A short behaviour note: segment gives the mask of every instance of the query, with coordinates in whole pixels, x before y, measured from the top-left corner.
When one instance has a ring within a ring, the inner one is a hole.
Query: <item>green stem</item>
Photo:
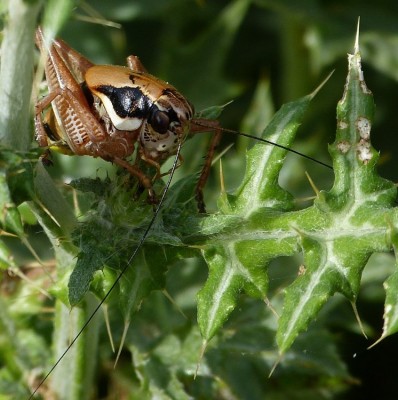
[[[98,316],[96,316],[82,333],[50,376],[52,389],[58,396],[59,400],[84,400],[92,398],[93,392],[92,383],[95,370],[97,366],[97,357],[98,337],[99,329]],[[71,310],[58,300],[56,304],[54,342],[54,347],[55,363],[64,352],[68,346],[78,333],[86,321],[90,316],[97,303],[93,296],[87,296],[82,308],[76,307]]]
[[[9,0],[7,18],[4,30],[4,37],[1,48],[0,85],[0,144],[13,149],[24,151],[28,150],[32,141],[30,125],[30,102],[33,73],[33,40],[36,21],[41,2],[28,2],[21,0]]]

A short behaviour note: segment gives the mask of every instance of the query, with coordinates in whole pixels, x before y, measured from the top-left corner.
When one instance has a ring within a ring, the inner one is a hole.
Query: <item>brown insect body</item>
[[[92,93],[100,100],[113,128],[109,129],[111,136],[118,135],[120,131],[139,132],[139,136],[141,148],[146,158],[156,161],[166,159],[175,152],[178,141],[184,139],[189,131],[190,123],[193,116],[193,108],[172,86],[142,71],[138,72],[134,71],[130,68],[120,66],[98,65],[89,69],[86,74],[86,82]],[[112,85],[104,85],[108,76],[112,76]]]
[[[160,176],[160,163],[175,153],[178,145],[184,141],[192,126],[195,127],[193,117],[193,107],[173,86],[147,73],[137,57],[129,56],[127,60],[128,67],[108,65],[96,65],[92,63],[61,40],[55,39],[47,49],[42,32],[39,27],[36,34],[36,43],[45,59],[45,73],[49,91],[48,95],[36,104],[35,129],[39,146],[54,148],[66,154],[87,155],[99,157],[112,162],[128,170],[148,191],[150,200],[155,201],[155,195],[152,189],[152,179],[146,176],[138,167],[138,159],[143,160],[157,169],[157,173],[154,179]],[[206,162],[197,191],[197,198],[202,199],[201,191],[207,178],[210,162]],[[136,162],[130,163],[125,159],[133,154],[138,143]],[[43,122],[41,114],[51,104],[51,108]],[[196,126],[196,131],[204,128]]]

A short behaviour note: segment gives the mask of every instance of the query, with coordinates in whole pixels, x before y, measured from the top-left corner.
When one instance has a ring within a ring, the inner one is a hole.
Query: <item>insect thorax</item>
[[[91,91],[98,100],[94,99],[94,105],[100,118],[103,122],[107,131],[111,136],[116,135],[121,131],[138,134],[140,146],[146,157],[156,161],[164,160],[175,152],[179,142],[183,141],[189,130],[190,121],[193,115],[193,108],[185,98],[173,87],[164,82],[157,79],[148,74],[137,73],[127,68],[122,67],[96,66],[89,70],[86,76],[87,83]],[[104,84],[110,72],[112,72],[113,84]]]

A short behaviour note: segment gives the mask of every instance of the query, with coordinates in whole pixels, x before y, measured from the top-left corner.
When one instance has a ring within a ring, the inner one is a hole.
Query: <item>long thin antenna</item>
[[[242,132],[229,129],[225,128],[218,127],[217,129],[221,130],[222,132],[231,133],[236,135],[250,138],[266,144],[272,145],[285,150],[293,153],[319,164],[329,169],[333,169],[332,166],[314,158],[298,151],[293,149],[260,137],[259,137]],[[208,126],[206,124],[196,120],[194,124],[205,128],[209,128],[213,130],[216,128]],[[202,133],[201,131],[196,133]]]
[[[172,167],[170,171],[170,175],[160,200],[156,208],[153,216],[139,242],[131,256],[126,264],[119,274],[114,282],[106,294],[102,299],[95,309],[68,346],[52,367],[47,373],[34,390],[29,397],[28,400],[32,400],[34,396],[62,360],[90,323],[100,308],[107,299],[133,261],[138,252],[144,243],[159,214],[166,195],[170,187],[173,176],[178,164],[182,143],[179,142]]]

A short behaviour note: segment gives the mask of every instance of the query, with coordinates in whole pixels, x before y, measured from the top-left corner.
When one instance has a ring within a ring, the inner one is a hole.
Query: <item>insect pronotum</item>
[[[195,119],[192,105],[171,85],[149,74],[136,56],[128,56],[127,67],[108,65],[96,65],[92,63],[61,40],[57,38],[47,47],[40,27],[36,34],[36,43],[42,54],[49,94],[36,103],[35,123],[36,137],[40,146],[55,149],[66,154],[87,155],[99,157],[118,165],[136,178],[148,194],[148,201],[156,205],[155,212],[141,239],[129,260],[106,295],[51,369],[34,389],[30,397],[34,396],[87,326],[132,262],[135,256],[143,244],[159,212],[175,171],[182,159],[180,153],[181,147],[188,133],[210,131],[214,133],[195,192],[199,211],[204,213],[205,209],[202,192],[208,177],[215,148],[218,143],[222,132],[238,134],[280,147],[330,168],[327,164],[275,143],[243,133],[221,128],[215,120]],[[167,184],[161,198],[157,198],[152,186],[153,180],[161,176],[160,167],[162,162],[174,155],[174,161]],[[139,167],[139,160],[153,167],[156,172],[154,177],[147,176]],[[132,163],[126,160],[136,152],[136,160]],[[50,109],[43,120],[42,114],[46,109]]]

